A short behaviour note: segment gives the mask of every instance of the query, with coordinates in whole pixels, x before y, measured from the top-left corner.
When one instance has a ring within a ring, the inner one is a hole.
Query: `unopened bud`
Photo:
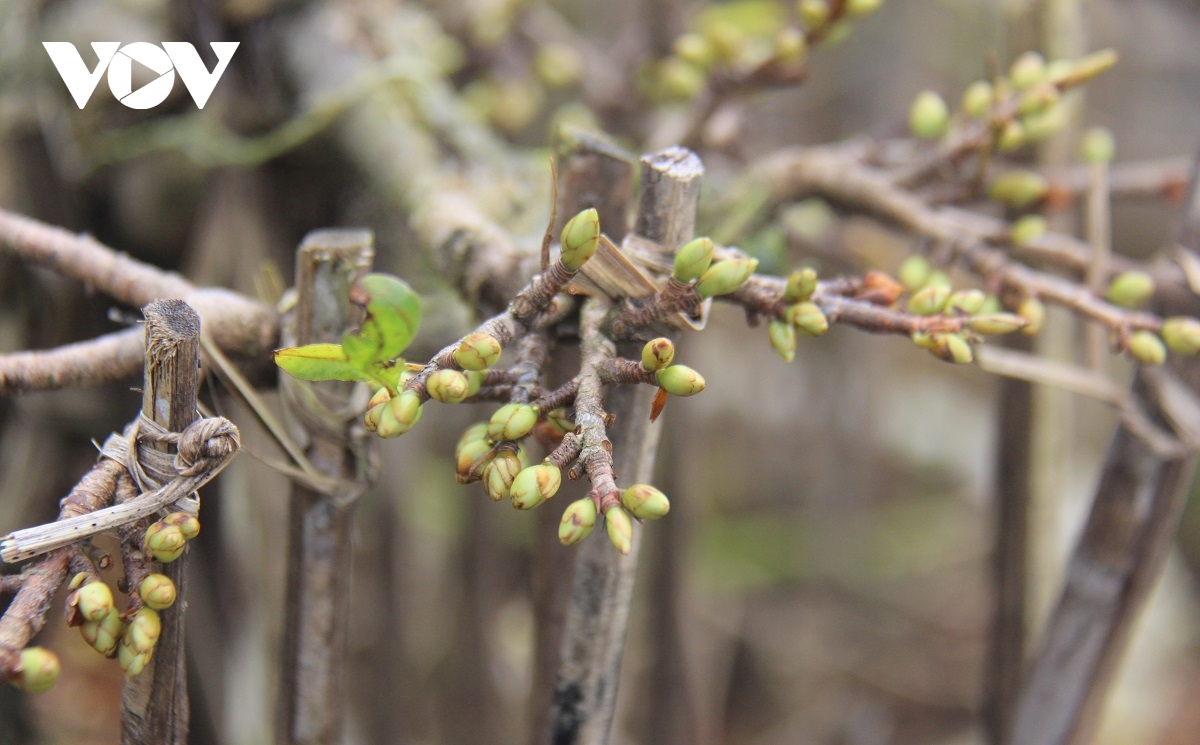
[[[1130,356],[1142,365],[1162,365],[1165,361],[1167,352],[1165,344],[1157,335],[1150,331],[1141,330],[1133,333],[1129,338],[1128,349]]]
[[[991,314],[974,316],[968,322],[968,328],[973,332],[984,335],[994,335],[1010,333],[1025,327],[1029,323],[1019,315],[1004,313]]]
[[[597,211],[592,207],[576,215],[565,225],[561,235],[561,262],[570,272],[578,271],[582,266],[597,251],[600,235],[600,225]]]
[[[1017,150],[1026,144],[1027,139],[1025,129],[1022,123],[1015,120],[1011,120],[1006,123],[1000,132],[997,141],[997,148],[1002,152],[1008,153]]]
[[[932,333],[932,345],[929,351],[942,360],[959,364],[970,364],[973,360],[973,352],[970,345],[964,337],[959,334],[951,333]]]
[[[987,116],[992,105],[994,93],[991,84],[985,81],[975,81],[968,86],[964,92],[962,102],[963,111],[974,119],[982,119]]]
[[[466,483],[476,464],[482,461],[486,463],[490,458],[494,456],[492,443],[485,439],[476,439],[456,449],[456,475],[459,483]]]
[[[922,255],[910,255],[901,265],[898,272],[898,278],[905,288],[912,292],[920,289],[926,284],[933,270],[932,264]]]
[[[1047,227],[1047,223],[1044,217],[1040,215],[1032,214],[1021,217],[1012,224],[1010,237],[1013,243],[1018,246],[1028,246],[1045,234]]]
[[[501,451],[495,455],[484,471],[483,480],[485,492],[493,501],[500,501],[510,496],[511,487],[517,475],[522,469],[522,465],[517,455],[509,451]]]
[[[682,365],[672,365],[657,372],[656,377],[658,385],[672,395],[683,397],[694,395],[704,390],[705,382],[702,376],[692,368]]]
[[[181,556],[185,548],[186,540],[180,528],[160,520],[150,525],[145,534],[144,544],[147,551],[156,562],[167,563],[173,562]]]
[[[201,526],[200,522],[196,516],[183,512],[175,512],[167,515],[162,521],[169,525],[173,525],[179,528],[185,539],[189,541],[197,537],[200,531]]]
[[[517,440],[526,436],[532,430],[538,419],[538,410],[529,404],[509,403],[499,408],[490,418],[487,433],[488,437],[494,441],[506,441]]]
[[[660,337],[647,342],[643,348],[641,358],[642,367],[647,371],[652,372],[659,370],[668,366],[673,359],[675,350],[673,343],[670,339]]]
[[[510,488],[510,497],[514,507],[525,510],[534,508],[556,494],[561,485],[561,472],[558,467],[548,463],[544,463],[523,469],[517,474]]]
[[[464,370],[475,371],[482,371],[494,365],[500,359],[502,348],[500,342],[490,335],[483,333],[472,333],[463,338],[453,354],[453,358],[456,364]]]
[[[940,284],[929,284],[911,295],[907,306],[909,312],[915,315],[924,316],[936,315],[942,311],[946,304],[951,293],[949,286]]]
[[[624,490],[621,496],[621,502],[624,508],[635,517],[642,520],[653,520],[663,517],[669,512],[670,506],[668,498],[659,490],[648,484],[636,484]]]
[[[376,430],[377,435],[386,439],[397,437],[411,430],[419,421],[423,412],[423,407],[420,402],[420,397],[415,391],[405,390],[388,402],[380,413],[378,426]]]
[[[1112,132],[1104,127],[1095,127],[1087,130],[1083,135],[1080,142],[1080,152],[1084,161],[1091,164],[1100,164],[1109,163],[1113,160],[1115,152],[1115,144]]]
[[[122,642],[129,646],[135,653],[139,654],[152,651],[161,634],[162,629],[160,616],[157,611],[149,607],[142,607],[134,615],[126,627],[123,635]]]
[[[816,270],[806,267],[791,273],[788,279],[784,295],[785,300],[789,303],[808,301],[818,286],[819,279]]]
[[[466,377],[462,372],[451,369],[442,369],[434,372],[429,376],[426,382],[426,389],[430,397],[437,401],[444,403],[459,403],[468,396],[469,385]]]
[[[123,639],[118,645],[117,658],[120,667],[127,677],[135,677],[143,671],[153,655],[153,649],[140,653],[133,650]]]
[[[597,517],[597,510],[594,501],[589,497],[570,503],[564,512],[559,527],[559,540],[564,545],[573,545],[581,541],[591,533],[595,525]]]
[[[1027,51],[1017,57],[1010,68],[1009,75],[1012,85],[1019,90],[1027,88],[1040,82],[1045,78],[1046,68],[1046,63],[1041,54],[1033,51]]]
[[[918,94],[911,105],[909,112],[909,123],[912,134],[918,138],[928,140],[940,139],[947,131],[949,120],[949,111],[947,105],[940,95],[932,91],[927,90]]]
[[[610,541],[621,554],[629,554],[632,548],[633,526],[630,516],[622,507],[614,505],[608,508],[605,513],[605,520],[606,530]]]
[[[986,300],[986,294],[980,290],[972,288],[973,289],[960,290],[952,293],[947,300],[944,312],[948,314],[973,315],[979,312]]]
[[[1106,296],[1110,303],[1123,307],[1132,308],[1142,304],[1154,294],[1155,288],[1155,282],[1149,274],[1141,271],[1126,271],[1114,277],[1106,291]]]
[[[146,606],[156,611],[164,610],[172,606],[176,599],[177,590],[173,581],[164,574],[152,573],[142,580],[139,586],[139,594]]]
[[[712,240],[707,237],[700,237],[694,239],[683,246],[677,251],[674,259],[672,275],[676,280],[682,283],[687,283],[700,277],[711,266],[714,247]]]
[[[87,644],[105,657],[111,657],[115,654],[119,640],[123,632],[125,624],[120,618],[120,614],[115,608],[111,608],[108,614],[102,620],[85,622],[80,628],[81,635]]]
[[[717,262],[708,268],[700,277],[695,287],[695,292],[703,298],[730,294],[740,288],[756,269],[759,263],[757,259],[734,259]]]
[[[1161,330],[1162,338],[1171,351],[1184,355],[1194,355],[1200,352],[1200,321],[1194,318],[1181,316],[1168,318],[1164,322]]]
[[[809,336],[820,336],[827,332],[829,327],[827,318],[818,306],[811,302],[803,302],[789,306],[785,313],[785,319],[795,327],[797,331]]]
[[[1019,209],[1027,207],[1043,199],[1049,188],[1046,179],[1038,173],[1024,170],[1013,170],[999,176],[992,182],[989,188],[989,193],[991,197],[999,202]]]
[[[77,610],[86,621],[98,621],[104,618],[113,607],[113,595],[106,583],[99,581],[93,581],[82,586],[78,591],[76,602]]]
[[[796,336],[794,327],[786,321],[776,319],[769,321],[768,328],[769,340],[772,347],[779,356],[787,362],[791,362],[794,358],[796,347]]]
[[[1036,335],[1044,325],[1046,317],[1046,308],[1040,300],[1034,297],[1027,297],[1020,302],[1016,313],[1027,322],[1022,332],[1027,335]]]
[[[23,649],[20,654],[20,667],[18,672],[11,682],[17,687],[30,693],[40,693],[49,690],[56,682],[60,673],[60,665],[57,655],[51,651],[42,647],[35,646]]]

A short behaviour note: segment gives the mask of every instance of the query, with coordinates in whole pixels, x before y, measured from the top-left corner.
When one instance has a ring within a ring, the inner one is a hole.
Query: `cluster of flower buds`
[[[644,484],[635,484],[622,491],[619,504],[610,504],[605,509],[605,527],[609,540],[618,551],[628,554],[632,548],[633,530],[633,519],[644,521],[657,519],[666,515],[670,508],[669,500],[662,492],[652,486]],[[588,537],[594,529],[599,512],[596,502],[590,496],[568,504],[560,522],[559,539],[563,545],[573,545]]]
[[[171,563],[182,555],[187,541],[196,537],[200,530],[200,524],[197,518],[185,513],[177,512],[157,521],[149,526],[144,534],[143,545],[148,555],[156,561],[162,563]]]
[[[90,574],[80,571],[69,584],[70,593],[67,600],[68,624],[79,626],[81,635],[86,643],[105,657],[117,657],[123,671],[130,676],[137,675],[150,660],[156,642],[161,632],[161,623],[158,612],[171,607],[175,602],[177,591],[173,581],[165,575],[158,573],[147,574],[139,584],[137,594],[142,602],[134,604],[123,615],[115,606],[113,595],[107,584]],[[150,538],[173,532],[167,528],[179,529],[179,524],[183,524],[184,530],[194,536],[199,527],[190,520],[175,519],[174,524],[159,520],[164,527],[155,530]]]
[[[785,307],[780,317],[772,319],[768,325],[768,337],[772,347],[781,358],[789,362],[794,359],[797,335],[806,336],[820,336],[828,331],[829,325],[827,317],[817,304],[811,301],[813,294],[817,288],[819,279],[815,270],[807,267],[795,271],[790,275],[784,290]]]

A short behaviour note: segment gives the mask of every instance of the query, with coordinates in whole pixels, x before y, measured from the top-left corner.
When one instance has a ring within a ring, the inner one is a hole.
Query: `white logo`
[[[101,76],[107,68],[108,85],[114,96],[125,106],[135,109],[148,109],[162,103],[173,89],[176,71],[198,107],[202,109],[211,95],[240,42],[213,42],[209,44],[218,60],[214,70],[209,71],[192,44],[184,42],[162,42],[161,46],[146,42],[135,42],[121,46],[121,42],[90,42],[99,60],[94,70],[89,70],[74,45],[69,42],[42,42],[78,107],[82,110],[97,86]],[[134,91],[132,85],[132,62],[137,62],[157,74],[157,78]]]

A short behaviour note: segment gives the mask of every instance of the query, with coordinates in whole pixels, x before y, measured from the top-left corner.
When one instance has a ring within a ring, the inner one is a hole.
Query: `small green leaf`
[[[350,381],[363,381],[369,379],[353,365],[349,361],[341,344],[322,343],[277,350],[274,354],[274,361],[279,367],[292,376],[302,380],[315,381],[335,380]]]
[[[412,341],[418,330],[420,319],[420,309],[418,297],[405,282],[393,276],[375,273],[365,275],[357,281],[351,291],[351,301],[366,310],[366,317],[357,334],[346,336],[356,336],[361,343],[346,344],[346,337],[342,340],[349,358],[353,364],[361,360],[365,363],[389,360],[399,356]]]

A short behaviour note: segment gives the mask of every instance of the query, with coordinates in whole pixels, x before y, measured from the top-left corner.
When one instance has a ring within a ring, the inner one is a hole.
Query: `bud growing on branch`
[[[619,552],[627,555],[631,551],[633,535],[633,524],[629,515],[621,506],[613,505],[606,510],[605,515],[606,530],[610,541]]]
[[[711,266],[714,247],[712,240],[706,237],[699,237],[687,243],[678,250],[674,259],[672,277],[683,284],[699,278]]]
[[[653,520],[665,516],[669,511],[670,506],[669,501],[663,493],[654,487],[646,484],[636,484],[622,491],[621,500],[622,506],[635,517],[642,520]]]
[[[473,333],[463,338],[453,354],[453,358],[456,364],[464,370],[473,371],[482,371],[492,366],[499,360],[502,349],[500,342],[490,335],[482,333]]]
[[[672,395],[683,397],[694,395],[704,390],[705,384],[703,377],[697,372],[689,367],[682,365],[674,365],[657,371],[656,378],[658,385]]]
[[[35,646],[22,649],[20,655],[20,666],[17,674],[11,681],[14,686],[31,693],[40,693],[49,690],[58,679],[60,672],[60,665],[57,655],[51,651],[42,647]]]
[[[593,256],[598,247],[600,235],[600,225],[597,211],[592,207],[579,213],[566,224],[561,234],[561,261],[566,268],[573,272],[579,270],[585,262]]]
[[[641,363],[644,370],[654,372],[668,366],[673,359],[675,350],[673,343],[670,339],[660,337],[647,342],[642,349]]]
[[[573,545],[581,541],[589,535],[594,528],[597,517],[597,507],[591,498],[586,497],[570,504],[565,510],[559,526],[559,540],[564,545]]]

